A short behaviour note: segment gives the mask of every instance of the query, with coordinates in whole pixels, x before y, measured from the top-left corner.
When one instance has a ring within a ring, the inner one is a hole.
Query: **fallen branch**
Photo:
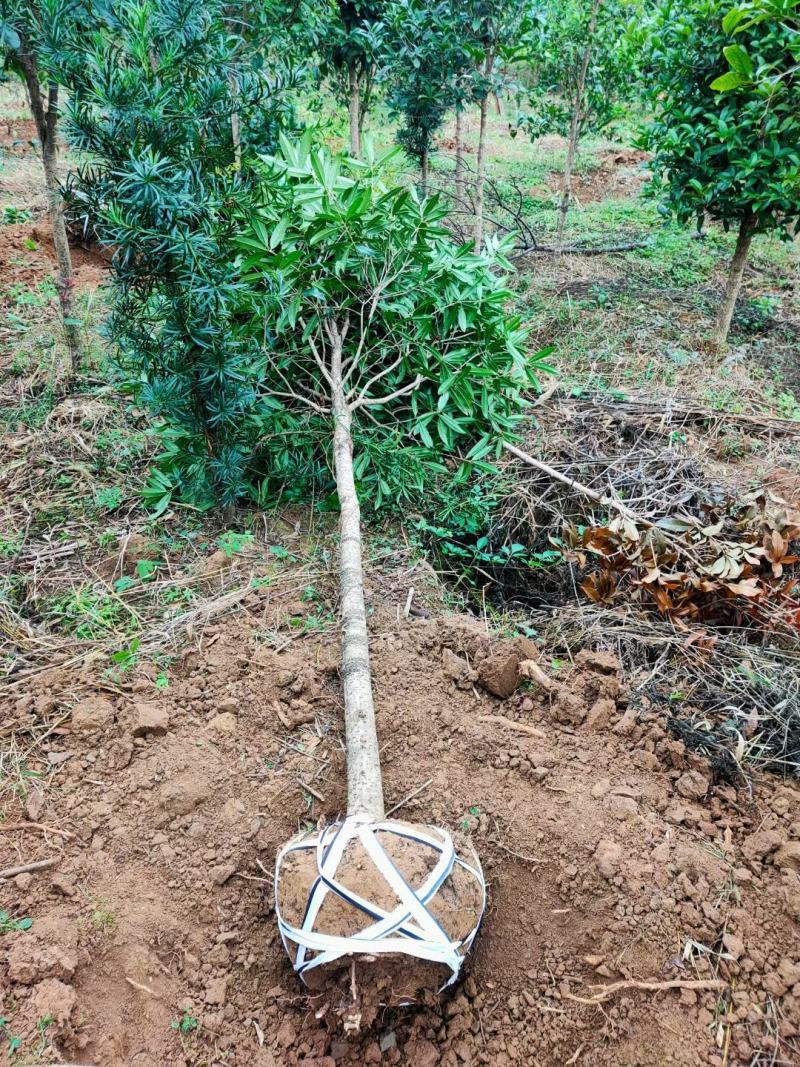
[[[10,878],[17,875],[51,867],[58,863],[60,857],[54,857],[48,859],[32,862],[14,867],[8,868],[0,871],[0,879]]]
[[[571,478],[506,441],[501,439],[501,444],[504,449],[531,466],[541,471],[553,479],[571,488],[577,493],[602,506],[615,509],[622,518],[644,529],[657,529],[656,524],[636,512],[614,496],[603,495],[576,480]],[[692,551],[687,541],[663,529],[659,529],[661,536],[667,541],[672,544],[697,566],[702,568],[702,563]]]
[[[632,510],[616,498],[603,495],[562,473],[542,461],[538,460],[509,442],[502,440],[501,444],[504,449],[529,465],[541,471],[554,480],[558,481],[598,504],[615,508],[623,515],[648,527],[652,527],[653,523],[648,520],[638,518]]]
[[[766,414],[749,414],[742,412],[714,410],[695,405],[687,398],[642,399],[635,397],[616,399],[607,395],[598,395],[580,398],[556,395],[560,405],[581,411],[599,409],[637,416],[657,415],[669,425],[702,422],[734,422],[745,423],[761,431],[783,435],[800,436],[800,421]],[[558,395],[558,387],[554,391]]]
[[[582,997],[569,993],[562,994],[565,998],[578,1003],[593,1005],[601,1004],[619,992],[626,989],[634,989],[659,992],[673,989],[706,990],[721,990],[726,988],[727,982],[717,979],[706,980],[687,980],[655,981],[623,980],[601,988],[600,992],[590,997]]]
[[[553,246],[538,245],[520,248],[514,252],[513,258],[541,253],[550,254],[601,255],[619,253],[636,250],[648,247],[652,244],[651,240],[634,241],[614,245],[594,247],[578,246],[566,246],[560,249]]]

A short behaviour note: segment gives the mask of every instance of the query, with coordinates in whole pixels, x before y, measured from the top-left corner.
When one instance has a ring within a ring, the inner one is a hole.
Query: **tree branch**
[[[360,399],[356,401],[350,406],[350,410],[354,411],[362,407],[368,408],[383,405],[390,402],[395,399],[415,391],[424,379],[424,376],[418,374],[414,381],[386,396],[372,399]]]

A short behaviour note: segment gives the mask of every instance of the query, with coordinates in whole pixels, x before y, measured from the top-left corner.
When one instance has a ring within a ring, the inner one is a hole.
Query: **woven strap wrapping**
[[[296,839],[285,846],[277,856],[275,883],[277,921],[285,947],[291,958],[290,946],[296,946],[294,968],[302,977],[309,970],[351,954],[401,953],[444,965],[452,971],[448,986],[457,978],[464,957],[477,933],[485,906],[485,882],[478,862],[468,863],[457,855],[450,834],[440,828],[411,826],[391,821],[372,823],[356,816],[352,816],[317,833]],[[481,902],[478,919],[467,937],[453,941],[427,907],[457,865],[470,873],[478,883]],[[337,881],[337,870],[349,844],[355,840],[359,841],[400,903],[388,912]],[[290,925],[281,915],[279,885],[282,861],[290,853],[312,850],[316,853],[317,876],[310,890],[301,927]],[[388,833],[413,841],[437,853],[437,862],[420,886],[411,887],[378,839],[377,833]],[[313,929],[327,893],[335,894],[360,911],[371,921],[357,935],[337,936]]]

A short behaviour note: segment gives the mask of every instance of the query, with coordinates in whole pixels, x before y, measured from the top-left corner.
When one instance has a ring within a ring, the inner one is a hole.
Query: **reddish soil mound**
[[[655,714],[620,680],[614,655],[585,653],[547,678],[537,675],[504,700],[485,691],[506,692],[518,681],[518,662],[538,653],[528,641],[492,643],[477,623],[455,618],[399,622],[395,606],[375,607],[372,642],[378,714],[389,806],[431,781],[396,816],[470,831],[489,882],[490,905],[463,983],[444,999],[380,1012],[368,1032],[344,1035],[326,994],[305,991],[290,970],[273,921],[269,879],[276,849],[299,828],[342,813],[345,789],[335,631],[286,643],[280,652],[263,642],[283,605],[267,587],[247,595],[246,617],[207,627],[197,647],[179,657],[168,689],[157,691],[143,668],[132,686],[102,680],[100,673],[53,672],[4,700],[0,732],[14,727],[23,750],[36,723],[51,722],[49,737],[27,768],[50,776],[46,790],[8,804],[0,867],[53,857],[55,865],[2,883],[3,908],[33,918],[32,928],[2,935],[0,1011],[28,1054],[37,1047],[36,1021],[51,1015],[41,1059],[117,1067],[217,1064],[269,1067],[383,1063],[415,1067],[529,1064],[646,1067],[798,1062],[800,869],[799,789],[772,780],[761,784],[755,800],[711,782],[705,765],[665,735]],[[706,983],[704,988],[640,989],[634,982]],[[14,827],[25,818],[70,834]],[[602,1005],[583,1001],[609,987]]]
[[[38,134],[34,121],[25,119],[1,119],[0,124],[0,149],[18,154],[38,153]]]
[[[586,174],[581,174],[573,176],[573,194],[579,203],[599,202],[610,199],[634,198],[638,196],[648,176],[642,164],[650,158],[648,153],[633,149],[608,152],[600,159],[599,164]],[[560,192],[562,179],[561,174],[553,174],[547,182],[553,192]]]
[[[57,262],[48,224],[28,222],[0,226],[0,277],[2,281],[0,292],[0,304],[14,301],[8,290],[17,285],[32,289],[46,278],[55,274]],[[101,255],[83,248],[78,247],[71,249],[77,289],[92,290],[106,279],[108,265]],[[30,241],[35,247],[25,243]]]

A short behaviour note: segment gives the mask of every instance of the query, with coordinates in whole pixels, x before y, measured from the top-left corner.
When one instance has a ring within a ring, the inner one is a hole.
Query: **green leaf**
[[[752,77],[753,69],[752,61],[744,48],[741,45],[736,44],[724,47],[723,52],[733,71]]]
[[[745,18],[746,13],[740,9],[734,8],[726,14],[722,21],[722,27],[724,32],[728,34],[732,34],[741,21]]]
[[[289,225],[290,219],[290,215],[285,215],[277,224],[274,228],[269,239],[269,248],[274,249],[282,242]]]
[[[743,73],[733,70],[713,80],[710,84],[710,88],[718,92],[725,92],[751,84],[751,79]]]

